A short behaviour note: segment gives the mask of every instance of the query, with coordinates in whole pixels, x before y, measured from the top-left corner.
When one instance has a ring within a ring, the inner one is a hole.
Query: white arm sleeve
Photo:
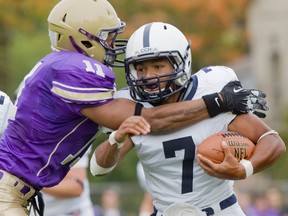
[[[98,165],[97,162],[96,158],[95,153],[93,153],[90,161],[90,171],[93,176],[99,175],[103,175],[107,174],[113,170],[116,166],[118,164],[116,164],[113,166],[109,168],[104,168]]]

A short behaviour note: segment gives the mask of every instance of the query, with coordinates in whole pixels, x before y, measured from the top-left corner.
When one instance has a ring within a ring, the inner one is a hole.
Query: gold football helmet
[[[126,24],[119,19],[116,12],[110,3],[106,0],[62,0],[53,8],[48,17],[48,26],[52,50],[66,50],[80,52],[109,66],[123,66],[123,61],[117,59],[117,56],[124,53],[125,51],[127,40],[116,40],[118,34],[122,33],[126,26]]]

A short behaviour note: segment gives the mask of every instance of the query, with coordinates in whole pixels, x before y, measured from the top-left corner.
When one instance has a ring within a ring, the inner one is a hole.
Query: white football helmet
[[[135,31],[129,39],[127,44],[126,51],[125,68],[127,83],[130,89],[131,96],[135,101],[148,102],[156,104],[160,103],[168,97],[186,87],[191,77],[191,71],[192,59],[191,55],[190,44],[182,32],[174,26],[170,24],[159,22],[154,22],[142,26]],[[162,58],[166,57],[171,63],[174,68],[169,75],[146,78],[137,77],[137,73],[135,69],[135,63],[146,60],[158,58]],[[144,90],[147,86],[148,80],[151,87],[159,86],[160,82],[168,82],[165,88],[155,92],[148,92]],[[152,80],[156,82],[151,83]]]
[[[117,35],[123,32],[126,26],[126,24],[119,19],[114,9],[107,0],[61,0],[51,11],[48,17],[48,26],[52,50],[66,50],[80,52],[109,66],[123,66],[124,61],[119,60],[117,59],[118,55],[123,54],[125,51],[127,40],[116,40]],[[112,43],[108,44],[107,42],[108,36],[111,37],[111,32],[113,36]]]

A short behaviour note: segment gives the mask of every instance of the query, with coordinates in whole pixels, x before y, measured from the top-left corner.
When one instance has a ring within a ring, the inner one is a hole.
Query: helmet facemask
[[[79,30],[80,33],[86,36],[89,40],[85,41],[81,41],[83,45],[85,45],[88,50],[89,50],[89,48],[93,46],[93,42],[92,44],[90,40],[95,41],[101,45],[105,50],[105,54],[103,59],[105,64],[112,67],[123,67],[124,65],[124,60],[121,60],[117,58],[120,55],[125,53],[126,46],[127,42],[128,41],[123,39],[121,40],[117,40],[117,36],[123,32],[126,26],[125,22],[120,21],[120,26],[116,28],[104,29],[99,29],[99,32],[97,36],[90,33],[81,28]],[[80,52],[85,52],[72,41],[71,42],[75,48],[76,49]],[[109,45],[107,41],[107,40],[110,35],[111,39],[111,43]],[[92,53],[89,57],[94,57]]]

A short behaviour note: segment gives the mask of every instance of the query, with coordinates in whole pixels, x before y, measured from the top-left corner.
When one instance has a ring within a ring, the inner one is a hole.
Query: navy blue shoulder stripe
[[[194,96],[198,87],[198,78],[197,76],[193,76],[191,77],[192,81],[193,84],[191,89],[189,93],[184,100],[186,101],[188,100],[192,100],[192,99]]]
[[[0,103],[1,105],[5,103],[4,102],[5,98],[2,94],[0,98]]]

